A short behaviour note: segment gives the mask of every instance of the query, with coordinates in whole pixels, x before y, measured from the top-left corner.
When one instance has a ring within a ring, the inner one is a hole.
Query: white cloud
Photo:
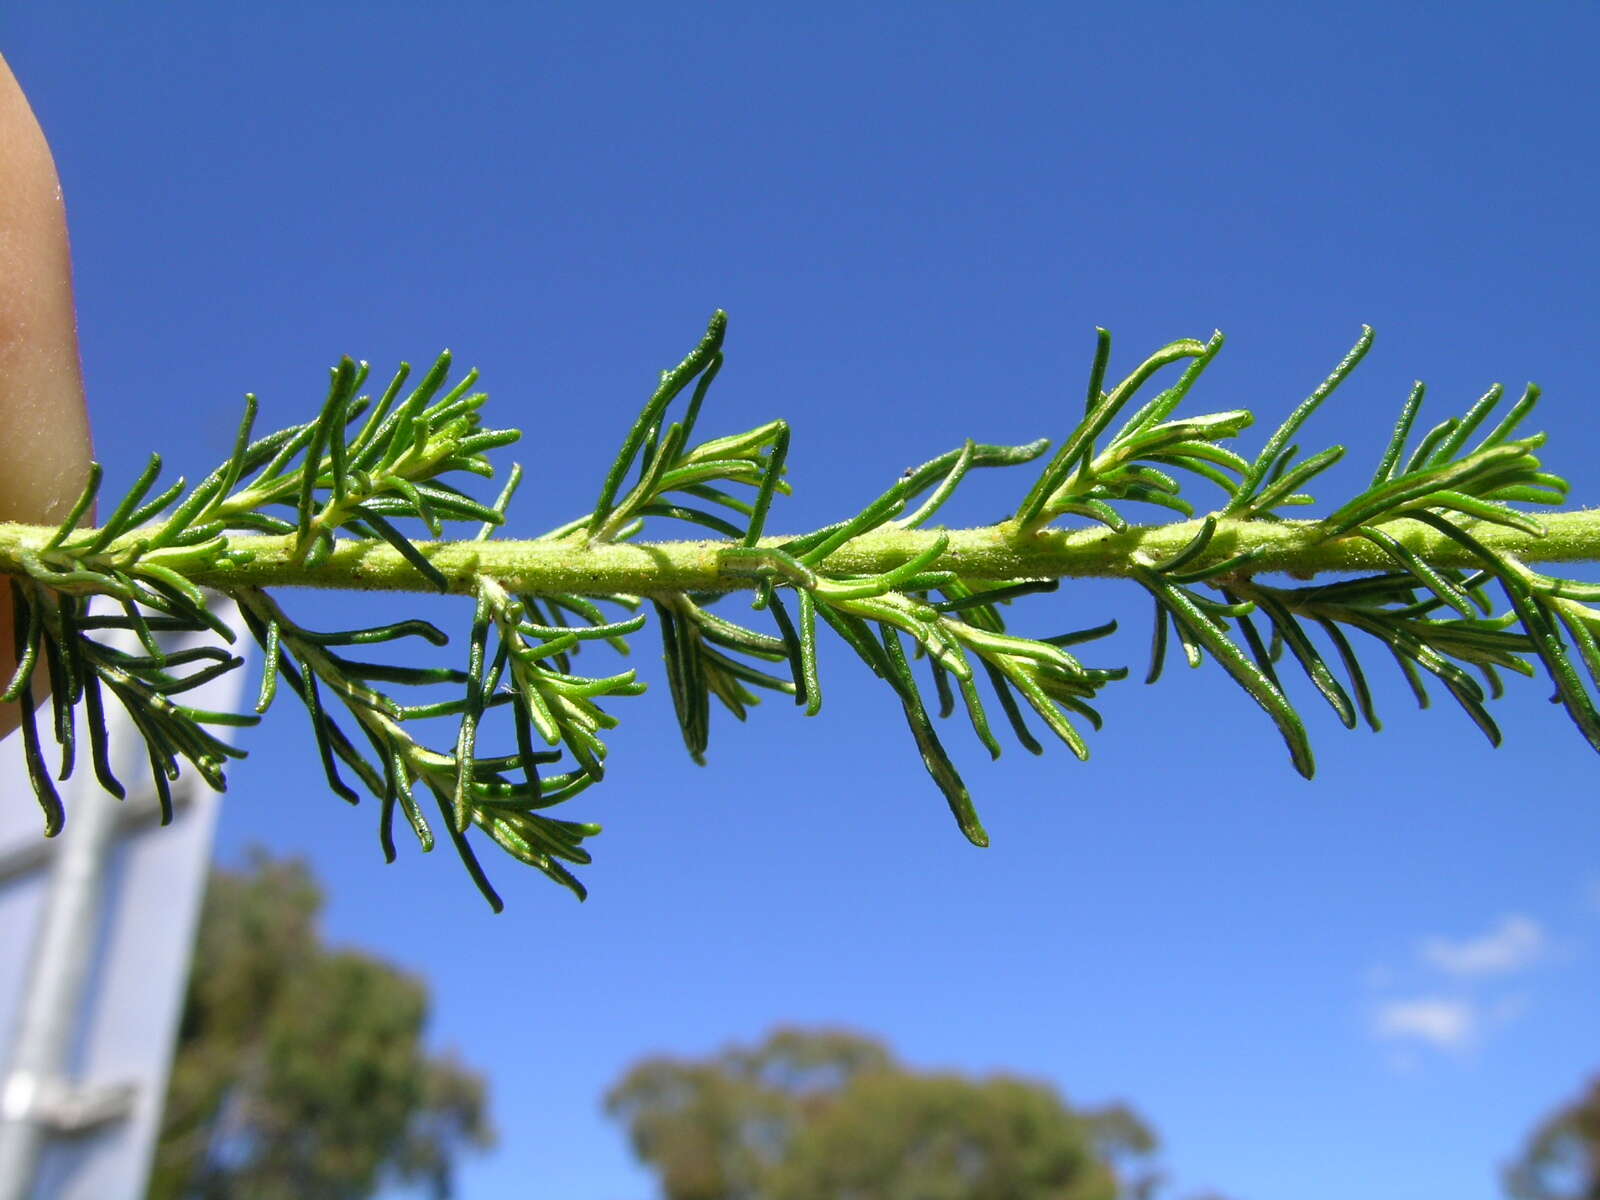
[[[1422,943],[1420,954],[1425,962],[1449,974],[1461,976],[1511,973],[1529,967],[1545,956],[1549,949],[1549,941],[1542,927],[1529,917],[1510,914],[1480,937],[1457,941],[1434,937]]]
[[[1364,979],[1369,996],[1371,1036],[1385,1046],[1385,1056],[1394,1070],[1417,1071],[1433,1052],[1470,1053],[1524,1017],[1532,1004],[1529,993],[1515,990],[1515,975],[1535,966],[1561,962],[1571,949],[1530,916],[1513,913],[1501,917],[1477,935],[1455,940],[1437,935],[1417,943],[1415,960],[1396,969],[1387,965],[1369,966]]]
[[[1476,1010],[1467,1001],[1439,998],[1420,998],[1386,1003],[1377,1010],[1374,1026],[1375,1032],[1380,1038],[1418,1040],[1445,1050],[1459,1048],[1471,1042],[1478,1031],[1479,1019]]]

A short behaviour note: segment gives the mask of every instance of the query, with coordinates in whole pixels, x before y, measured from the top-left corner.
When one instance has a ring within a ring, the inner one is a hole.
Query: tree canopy
[[[315,925],[323,895],[302,861],[272,861],[258,853],[246,871],[214,870],[206,898],[149,1195],[152,1200],[360,1200],[395,1178],[427,1185],[436,1197],[450,1195],[453,1164],[462,1149],[487,1147],[493,1142],[483,1078],[449,1056],[429,1056],[422,1045],[430,1000],[425,982],[367,954],[325,946]]]
[[[1548,1117],[1533,1132],[1520,1158],[1508,1170],[1506,1180],[1508,1191],[1517,1200],[1600,1200],[1600,1075],[1595,1076],[1580,1096]]]
[[[733,1046],[700,1060],[652,1057],[635,1064],[606,1096],[607,1111],[626,1125],[636,1156],[658,1175],[666,1200],[814,1200],[821,1196],[859,1200],[1107,1200],[1148,1194],[1158,1179],[1147,1167],[1157,1139],[1143,1120],[1124,1106],[1075,1110],[1048,1084],[1002,1074],[980,1077],[915,1069],[897,1061],[883,1043],[851,1032],[780,1029],[754,1048]]]

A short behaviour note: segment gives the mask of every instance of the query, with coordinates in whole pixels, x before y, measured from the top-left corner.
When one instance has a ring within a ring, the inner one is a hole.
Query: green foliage
[[[461,1151],[492,1144],[483,1079],[452,1058],[426,1056],[421,1043],[429,1003],[424,983],[366,955],[322,946],[314,925],[322,897],[303,864],[256,859],[248,872],[214,871],[205,904],[149,1195],[154,1200],[236,1197],[257,1200],[361,1200],[395,1179],[427,1185],[433,1196],[450,1196],[454,1161]]]
[[[817,1197],[847,1196],[870,1200],[1104,1200],[1147,1194],[1156,1177],[1127,1169],[1154,1152],[1155,1136],[1125,1107],[1075,1111],[1045,1084],[1003,1075],[975,1078],[950,1073],[917,1071],[898,1063],[880,1042],[845,1032],[779,1030],[755,1048],[732,1047],[704,1060],[648,1059],[632,1067],[607,1095],[607,1111],[627,1125],[634,1152],[659,1178],[665,1200],[813,1200]]]
[[[1111,337],[1101,330],[1083,407],[1041,468],[1049,444],[960,446],[906,472],[853,516],[799,537],[767,536],[773,501],[785,492],[790,430],[783,421],[696,443],[697,421],[723,360],[724,315],[717,313],[701,343],[661,382],[626,435],[592,510],[529,542],[493,540],[521,476],[516,467],[492,504],[471,497],[467,477],[493,474],[486,455],[519,435],[482,427],[475,372],[450,386],[446,355],[408,392],[404,367],[375,400],[361,391],[368,369],[345,359],[315,420],[256,439],[251,397],[231,457],[187,493],[182,479],[155,495],[158,458],[97,530],[76,528],[98,492],[98,467],[71,517],[57,529],[0,526],[0,560],[16,597],[18,667],[3,696],[22,703],[29,772],[51,834],[64,819],[31,701],[47,687],[62,779],[74,768],[80,712],[95,772],[112,791],[102,716],[107,689],[134,714],[162,793],[185,761],[220,788],[229,748],[207,726],[257,719],[185,707],[180,694],[242,661],[220,647],[163,655],[151,631],[211,627],[235,639],[205,608],[202,585],[228,593],[266,658],[257,714],[286,691],[301,701],[331,789],[354,804],[364,791],[379,801],[381,846],[392,860],[397,813],[425,852],[443,831],[492,905],[501,906],[477,857],[483,838],[583,897],[573,866],[587,863],[596,825],[550,812],[603,779],[615,705],[644,691],[634,672],[580,673],[598,642],[624,652],[652,612],[661,627],[671,697],[689,754],[706,761],[714,701],[740,720],[763,691],[789,696],[810,716],[823,702],[818,643],[831,632],[881,680],[902,710],[924,764],[969,841],[989,839],[937,723],[959,707],[991,758],[1001,754],[1005,729],[1031,754],[1044,749],[1033,722],[1085,759],[1103,690],[1129,673],[1123,666],[1088,665],[1073,649],[1114,630],[1116,622],[1034,639],[1007,627],[1013,604],[1075,573],[1117,574],[1144,588],[1155,613],[1148,683],[1158,680],[1173,639],[1191,667],[1211,658],[1277,725],[1295,769],[1309,778],[1316,763],[1291,676],[1299,672],[1345,726],[1379,725],[1363,649],[1378,641],[1426,707],[1431,677],[1495,744],[1501,736],[1487,704],[1502,693],[1502,674],[1545,675],[1581,733],[1599,750],[1600,586],[1544,574],[1527,564],[1600,554],[1600,524],[1583,524],[1558,547],[1525,506],[1561,504],[1568,486],[1536,457],[1544,436],[1520,432],[1539,395],[1531,386],[1511,405],[1497,384],[1465,412],[1413,437],[1424,389],[1414,389],[1368,486],[1319,519],[1291,521],[1282,513],[1314,503],[1306,488],[1345,455],[1341,446],[1301,455],[1301,430],[1367,354],[1370,330],[1250,458],[1230,445],[1254,421],[1250,412],[1180,413],[1223,341],[1174,341],[1110,384]],[[436,589],[472,597],[466,653],[447,666],[419,666],[405,645],[447,643],[446,633],[417,618],[362,629],[318,630],[285,609],[275,587],[330,584]],[[947,530],[930,524],[975,468],[1027,473],[1014,516],[984,530]],[[1201,521],[1132,527],[1129,506],[1194,517],[1193,482],[1217,504]],[[759,629],[713,610],[729,591],[752,591]],[[96,636],[112,626],[138,631],[146,653],[116,651]],[[1306,580],[1360,551],[1360,571],[1328,583]],[[120,602],[121,615],[88,617],[85,598],[98,592]],[[688,528],[705,542],[643,542],[644,533]],[[1062,520],[1108,529],[1090,542],[1059,530]],[[418,541],[464,521],[473,529],[452,541]],[[405,661],[367,655],[398,642]]]
[[[1533,1133],[1518,1160],[1505,1172],[1508,1193],[1517,1200],[1595,1200],[1600,1197],[1600,1077],[1594,1078],[1580,1096],[1548,1117]]]

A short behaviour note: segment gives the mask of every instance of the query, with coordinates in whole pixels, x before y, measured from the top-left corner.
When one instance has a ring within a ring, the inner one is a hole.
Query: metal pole
[[[0,1200],[46,1200],[42,1193],[79,1200],[132,1200],[143,1192],[155,1143],[215,814],[215,800],[190,770],[174,784],[171,795],[182,826],[161,836],[181,838],[180,852],[153,851],[130,836],[153,822],[159,810],[152,795],[133,790],[123,802],[102,791],[92,773],[81,769],[63,789],[69,815],[66,829],[51,843],[30,840],[0,853],[0,880],[49,865],[25,969],[3,983],[16,987],[9,1047],[0,1046],[0,1110]],[[105,711],[113,767],[128,780],[144,758],[143,741],[121,704]],[[194,699],[205,706],[232,711],[238,705],[242,670],[202,685]],[[172,651],[209,639],[203,634],[161,639]],[[106,641],[137,653],[133,634],[115,630]],[[159,931],[139,927],[152,919],[152,903],[159,914]]]
[[[68,1102],[72,1045],[100,929],[106,869],[118,826],[118,800],[96,788],[80,788],[53,869],[13,1043],[13,1054],[0,1089],[0,1200],[29,1200],[52,1120],[51,1112]]]

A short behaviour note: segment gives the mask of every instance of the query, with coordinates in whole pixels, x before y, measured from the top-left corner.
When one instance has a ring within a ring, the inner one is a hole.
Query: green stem
[[[644,596],[754,589],[759,583],[748,564],[724,553],[740,549],[731,542],[678,542],[584,545],[574,540],[418,542],[419,550],[447,579],[451,591],[469,594],[476,576],[489,576],[514,593],[630,594]],[[1121,534],[1098,528],[1022,535],[1006,524],[957,532],[884,527],[851,540],[826,558],[828,574],[871,575],[894,569],[947,536],[948,548],[928,569],[954,572],[965,581],[1001,582],[1074,577],[1130,577],[1134,563],[1159,561],[1181,550],[1203,526],[1200,520],[1165,525],[1132,527]],[[192,551],[152,552],[146,561],[171,566],[196,585],[228,590],[239,587],[305,587],[426,592],[438,589],[385,542],[340,541],[328,558],[310,569],[296,562],[293,537],[230,535],[228,557],[207,562],[180,561]],[[1327,572],[1393,569],[1393,560],[1363,536],[1343,536],[1325,541],[1317,521],[1269,522],[1222,518],[1206,550],[1187,566],[1194,570],[1254,550],[1251,572],[1278,571],[1305,577]],[[1600,561],[1600,509],[1542,514],[1543,538],[1498,525],[1480,525],[1473,534],[1488,547],[1529,563]],[[1400,519],[1382,527],[1419,557],[1439,568],[1481,565],[1457,543],[1423,524]],[[24,574],[23,556],[53,558],[45,549],[55,528],[0,523],[0,573]],[[779,547],[788,539],[768,537],[760,546]]]

